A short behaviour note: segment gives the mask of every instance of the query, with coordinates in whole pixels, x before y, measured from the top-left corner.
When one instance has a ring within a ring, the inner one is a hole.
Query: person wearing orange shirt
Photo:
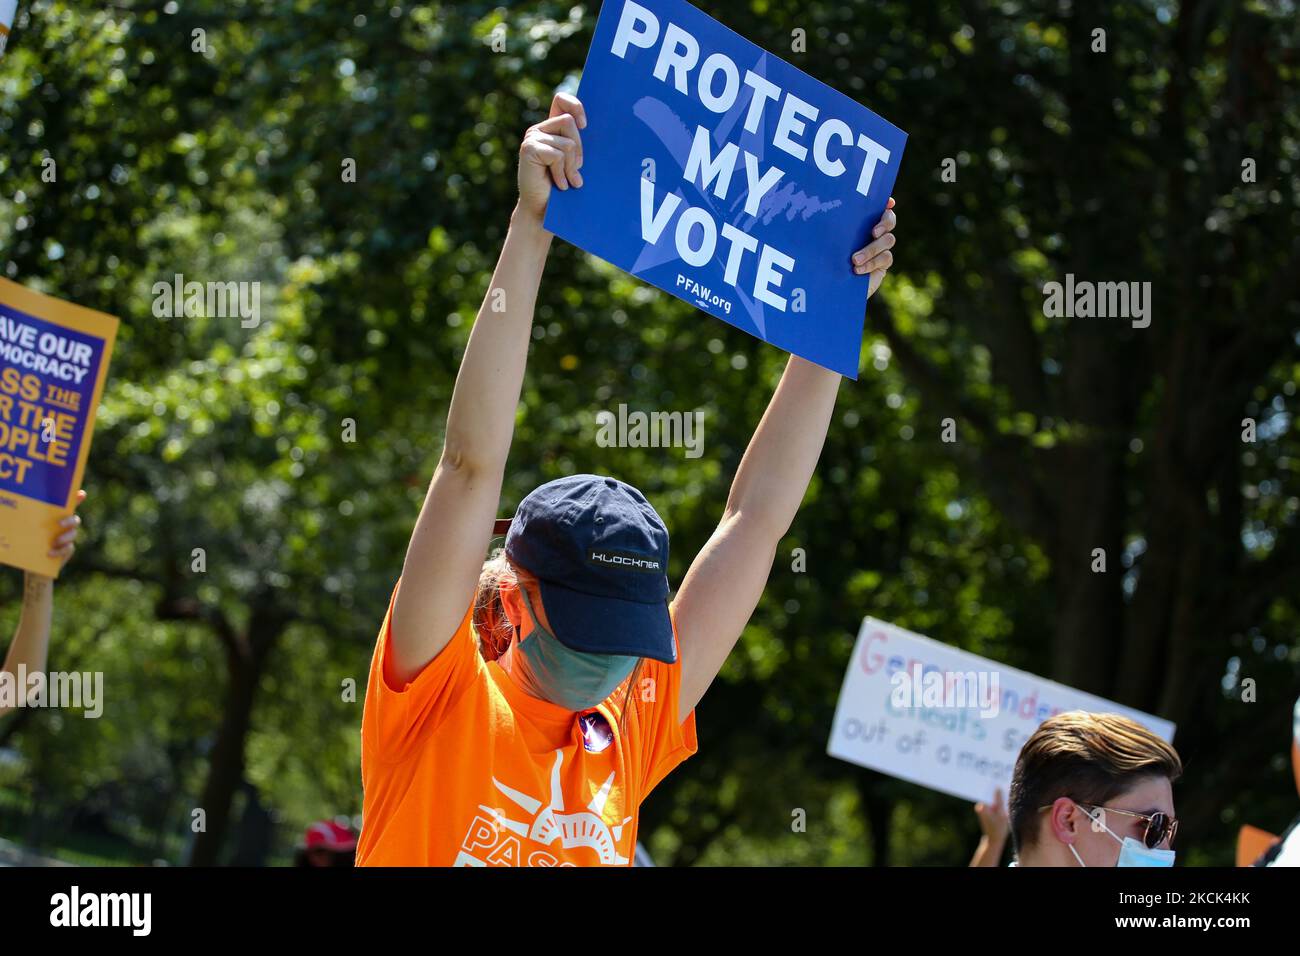
[[[442,451],[374,649],[362,723],[363,826],[357,849],[357,865],[517,866],[632,865],[640,804],[672,769],[697,750],[694,710],[757,606],[780,540],[790,526],[817,463],[841,376],[792,356],[734,478],[722,519],[669,604],[667,528],[640,491],[614,478],[579,474],[545,484],[525,497],[505,530],[495,520],[526,362],[536,297],[551,238],[541,225],[551,188],[581,188],[583,107],[575,97],[557,93],[547,119],[529,129],[519,150],[519,200],[488,292],[469,339],[453,392]],[[893,199],[868,244],[845,261],[875,293],[892,262]],[[506,532],[504,550],[483,563],[495,529]]]

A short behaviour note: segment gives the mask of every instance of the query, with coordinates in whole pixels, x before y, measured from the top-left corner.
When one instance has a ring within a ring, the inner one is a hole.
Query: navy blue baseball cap
[[[510,561],[537,577],[546,615],[556,638],[570,649],[585,652],[646,657],[672,664],[677,658],[667,601],[669,590],[666,572],[669,553],[668,532],[662,520],[641,492],[626,483],[610,477],[581,474],[550,481],[534,490],[522,500],[506,534],[505,552]]]

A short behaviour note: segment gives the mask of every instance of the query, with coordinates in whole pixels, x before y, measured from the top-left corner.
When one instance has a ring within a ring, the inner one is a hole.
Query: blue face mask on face
[[[541,625],[533,611],[526,589],[521,587],[520,591],[534,628],[529,636],[515,645],[514,653],[518,655],[527,673],[522,682],[538,696],[573,711],[590,709],[606,699],[631,674],[639,659],[635,656],[598,654],[576,651],[567,647]]]
[[[1148,848],[1140,841],[1132,837],[1120,838],[1112,831],[1084,808],[1080,806],[1084,813],[1096,823],[1100,823],[1105,832],[1122,844],[1120,854],[1115,866],[1120,867],[1172,867],[1175,859],[1175,851]],[[1069,848],[1081,866],[1086,866],[1071,844]]]

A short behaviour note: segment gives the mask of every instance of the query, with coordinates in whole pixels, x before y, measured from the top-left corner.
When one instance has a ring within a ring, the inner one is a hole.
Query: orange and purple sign
[[[97,411],[118,326],[117,318],[26,289],[15,283],[0,278],[0,562],[56,578],[60,564],[47,556],[60,519],[71,513],[83,475]]]

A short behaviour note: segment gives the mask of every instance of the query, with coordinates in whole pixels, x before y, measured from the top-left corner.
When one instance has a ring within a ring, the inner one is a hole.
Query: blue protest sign
[[[871,229],[883,213],[900,165],[906,134],[859,104],[749,42],[682,0],[605,0],[577,93],[587,112],[582,188],[552,191],[544,224],[549,231],[732,325],[850,378],[856,378],[869,277],[852,274],[849,255],[869,242]]]

